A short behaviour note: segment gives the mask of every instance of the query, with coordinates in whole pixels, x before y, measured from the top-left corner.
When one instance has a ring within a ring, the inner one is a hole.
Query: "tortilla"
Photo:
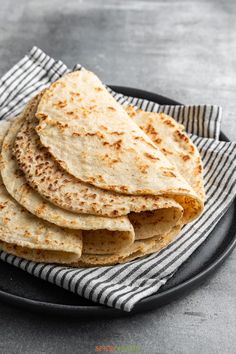
[[[133,245],[124,251],[114,255],[93,255],[83,254],[79,261],[75,263],[69,266],[78,267],[78,266],[87,267],[106,266],[124,263],[134,260],[141,257],[146,256],[159,251],[164,248],[174,240],[179,233],[181,229],[182,225],[176,225],[171,231],[164,235],[155,238],[143,240],[135,241]]]
[[[148,136],[130,119],[127,113],[123,108],[110,94],[94,74],[83,69],[79,71],[67,74],[53,84],[43,93],[38,105],[36,116],[39,120],[36,130],[42,143],[61,166],[65,170],[79,180],[106,190],[114,191],[122,194],[170,196],[177,201],[184,207],[186,221],[191,220],[199,215],[203,209],[203,204],[191,187]]]
[[[36,129],[42,143],[50,152],[61,166],[68,172],[80,180],[106,190],[110,190],[125,194],[141,195],[145,194],[157,195],[170,193],[177,193],[181,195],[194,192],[178,172],[176,168],[172,166],[155,144],[146,135],[129,117],[127,113],[123,108],[112,96],[93,73],[83,69],[78,71],[67,74],[49,87],[43,94],[39,102],[36,116],[40,120]]]

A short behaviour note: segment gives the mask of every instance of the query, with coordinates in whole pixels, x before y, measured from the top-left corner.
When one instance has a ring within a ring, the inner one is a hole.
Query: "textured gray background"
[[[236,140],[236,104],[235,100],[236,88],[236,4],[235,0],[227,1],[156,1],[54,0],[37,0],[29,1],[5,0],[1,2],[0,19],[0,76],[28,51],[33,45],[37,45],[49,54],[71,66],[78,62],[95,71],[106,83],[137,87],[165,95],[185,103],[205,103],[222,105],[224,113],[222,127],[231,140]],[[216,274],[202,286],[183,299],[150,313],[138,315],[131,318],[91,322],[45,317],[15,309],[0,303],[0,353],[94,353],[96,345],[139,345],[142,353],[236,353],[236,286],[234,281],[236,273],[235,251]]]

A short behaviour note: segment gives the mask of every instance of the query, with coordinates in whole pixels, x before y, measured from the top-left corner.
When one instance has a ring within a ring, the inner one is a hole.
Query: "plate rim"
[[[150,304],[150,302],[160,300],[160,306],[171,301],[173,298],[177,298],[185,292],[192,290],[195,287],[202,281],[203,281],[217,269],[229,255],[232,252],[236,245],[236,232],[232,239],[223,250],[220,254],[215,257],[205,268],[193,276],[179,284],[174,286],[173,287],[162,292],[151,295],[143,299],[129,312],[124,312],[117,309],[111,308],[104,305],[97,304],[90,306],[87,305],[83,306],[61,304],[31,299],[26,297],[13,294],[4,290],[0,290],[0,300],[16,306],[30,309],[36,311],[58,314],[71,315],[78,316],[80,313],[81,317],[85,315],[97,316],[101,312],[104,316],[104,312],[106,312],[110,315],[116,315],[121,316],[131,315],[145,310],[146,305]],[[154,102],[159,103],[158,101],[163,101],[165,105],[179,105],[183,104],[172,99],[153,92],[127,86],[107,85],[115,91],[120,92],[126,95],[147,99]],[[225,141],[230,141],[225,135],[225,134],[221,132],[221,139]],[[232,203],[235,203],[235,198]]]

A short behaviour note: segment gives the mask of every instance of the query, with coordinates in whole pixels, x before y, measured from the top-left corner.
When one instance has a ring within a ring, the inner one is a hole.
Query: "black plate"
[[[227,257],[236,245],[236,226],[234,222],[236,215],[236,201],[234,201],[226,213],[212,232],[207,239],[181,267],[175,275],[155,294],[144,299],[137,304],[131,313],[127,313],[96,304],[67,291],[57,286],[36,278],[21,270],[4,262],[0,261],[1,270],[0,273],[0,299],[14,305],[42,312],[76,316],[89,318],[96,317],[110,317],[125,316],[135,313],[150,310],[168,303],[185,294],[202,283],[208,276],[214,272],[217,268]],[[169,104],[176,105],[180,103],[150,92],[125,87],[111,86],[111,88],[126,95],[144,98],[162,104]],[[222,132],[220,140],[229,141]]]

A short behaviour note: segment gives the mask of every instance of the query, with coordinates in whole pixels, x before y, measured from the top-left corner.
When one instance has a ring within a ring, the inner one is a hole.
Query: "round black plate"
[[[127,313],[96,304],[67,291],[57,286],[36,278],[21,270],[4,262],[0,261],[0,299],[11,304],[42,312],[59,314],[90,318],[95,317],[107,318],[108,317],[127,316],[134,313],[150,310],[154,308],[168,303],[183,295],[199,285],[211,274],[212,274],[230,253],[236,244],[236,226],[234,221],[236,217],[236,201],[234,201],[226,213],[207,239],[181,267],[175,275],[155,294],[144,299],[137,304],[131,313]],[[126,95],[144,98],[162,104],[169,104],[176,105],[180,103],[150,92],[124,87],[111,86],[111,88]],[[229,140],[221,133],[221,140]]]

